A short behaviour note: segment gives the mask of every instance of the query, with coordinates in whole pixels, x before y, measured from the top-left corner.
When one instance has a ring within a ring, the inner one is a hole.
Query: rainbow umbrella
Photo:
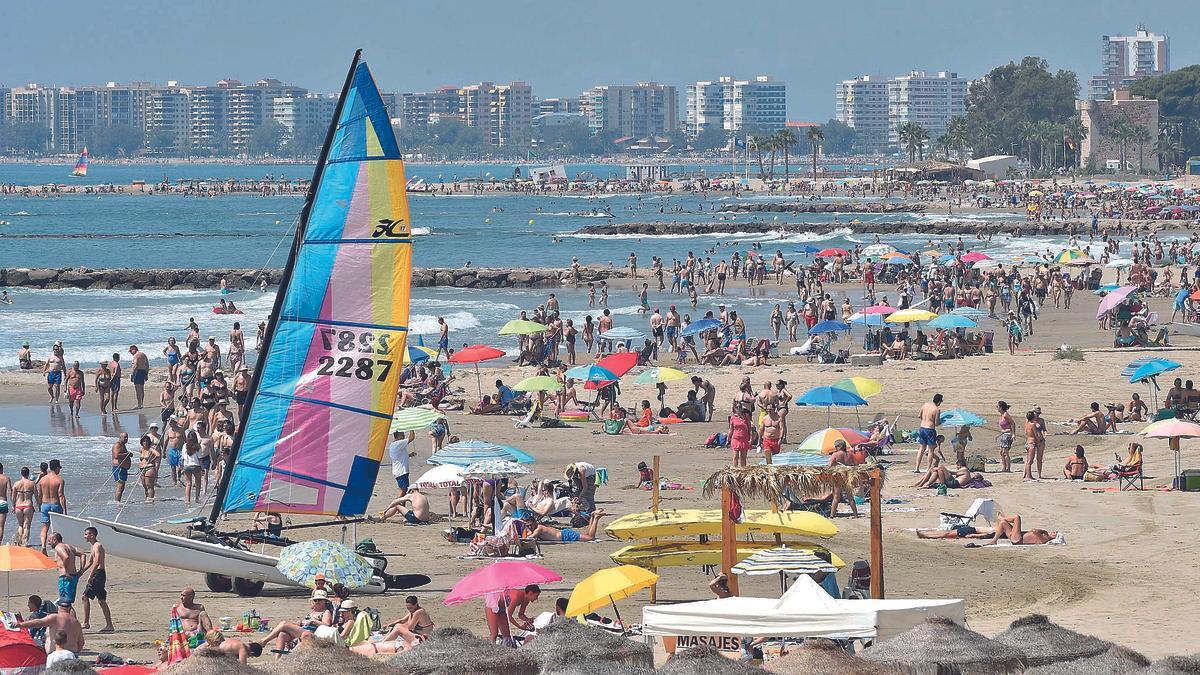
[[[835,443],[840,440],[845,442],[849,448],[869,440],[869,437],[859,431],[848,428],[826,428],[812,433],[799,444],[795,450],[800,451],[819,452],[830,455],[834,450]]]
[[[1071,261],[1083,259],[1090,259],[1087,253],[1080,249],[1076,248],[1067,248],[1062,251],[1054,258],[1054,262],[1061,264],[1066,264],[1071,262]]]
[[[840,380],[832,384],[831,386],[853,392],[864,399],[881,393],[882,389],[881,383],[872,379],[860,376],[856,376]]]

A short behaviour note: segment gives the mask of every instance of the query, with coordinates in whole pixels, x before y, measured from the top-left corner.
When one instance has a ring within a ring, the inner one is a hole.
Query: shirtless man
[[[240,664],[246,664],[249,656],[258,657],[262,652],[262,645],[255,643],[247,644],[237,639],[225,637],[221,631],[211,630],[205,633],[205,643],[196,649],[196,651],[206,650],[218,652],[225,656],[237,659]]]
[[[0,499],[5,503],[5,507],[0,512],[0,542],[4,541],[4,534],[9,507],[12,503],[12,481],[3,472],[3,467],[0,463]]]
[[[995,545],[1003,536],[1015,545],[1038,545],[1048,543],[1058,537],[1058,532],[1052,532],[1042,529],[1032,529],[1024,532],[1021,528],[1021,518],[1018,513],[1011,516],[999,517],[997,521],[995,531],[990,542],[983,545]]]
[[[526,520],[527,525],[528,537],[546,541],[560,541],[564,543],[585,542],[594,541],[599,521],[607,513],[602,509],[595,509],[592,514],[587,527],[581,531],[571,528],[556,528],[538,524],[534,520],[534,516],[530,515]]]
[[[780,451],[782,432],[782,422],[777,407],[766,408],[766,414],[760,419],[759,428],[759,435],[763,452],[773,456]]]
[[[231,372],[237,372],[240,367],[245,361],[245,356],[244,335],[239,322],[235,322],[229,334],[229,349],[227,355]]]
[[[98,530],[94,527],[87,527],[84,531],[84,539],[90,546],[90,550],[84,556],[85,564],[79,575],[90,573],[83,594],[84,615],[82,629],[90,629],[90,600],[94,599],[98,602],[105,619],[105,627],[98,632],[105,633],[110,633],[115,631],[112,621],[110,609],[107,600],[105,557],[105,549],[99,542],[97,538]]]
[[[251,377],[248,368],[244,365],[240,365],[237,369],[232,385],[232,390],[235,401],[237,405],[237,417],[239,421],[244,421],[244,407],[248,399]]]
[[[48,472],[37,481],[36,486],[37,500],[40,505],[40,518],[42,523],[41,536],[41,551],[45,554],[50,525],[50,513],[57,513],[67,514],[67,500],[65,494],[65,481],[60,477],[61,463],[58,459],[51,459],[48,465]]]
[[[418,488],[412,487],[404,495],[393,500],[384,511],[380,513],[380,521],[385,521],[398,513],[402,514],[406,523],[418,525],[428,524],[430,512],[428,499]]]
[[[179,423],[178,417],[168,418],[165,436],[165,444],[168,463],[171,470],[172,485],[177,487],[180,483],[180,470],[182,463],[182,451],[186,433]]]
[[[15,543],[20,546],[27,546],[31,532],[31,528],[33,519],[35,482],[30,479],[30,471],[28,467],[21,467],[21,476],[12,487],[12,507],[17,519],[17,531],[15,537]]]
[[[1090,411],[1080,419],[1076,429],[1069,433],[1073,435],[1083,432],[1095,435],[1104,435],[1110,425],[1104,414],[1100,410],[1099,402],[1092,402],[1090,405]],[[1115,432],[1115,420],[1111,425]]]
[[[78,361],[74,361],[70,369],[67,370],[65,377],[68,396],[69,414],[76,418],[80,417],[81,404],[85,391],[85,376],[81,369]]]
[[[24,342],[18,352],[18,358],[19,368],[22,370],[31,370],[33,366],[33,358],[29,342]]]
[[[706,421],[711,421],[714,409],[716,393],[716,388],[711,382],[698,376],[692,376],[691,382],[704,407],[705,411]]]
[[[60,401],[63,376],[65,365],[62,353],[61,342],[56,342],[52,352],[44,364],[43,371],[47,381],[48,403],[56,403]]]
[[[111,450],[112,459],[112,475],[115,485],[114,501],[121,502],[131,466],[132,457],[128,447],[128,433],[122,432],[114,443]]]
[[[537,584],[526,585],[523,589],[512,589],[507,592],[507,613],[509,621],[512,625],[523,630],[533,631],[533,619],[527,616],[527,608],[539,599],[541,590]]]
[[[214,371],[220,369],[221,363],[221,351],[219,346],[217,345],[215,336],[210,336],[204,349],[204,356],[209,365],[210,369]]]
[[[786,390],[787,382],[783,380],[777,380],[776,385],[776,408],[779,412],[781,432],[781,443],[787,443],[787,418],[790,404],[793,398],[792,394]]]
[[[936,459],[935,450],[937,444],[936,440],[937,436],[936,429],[940,414],[940,406],[944,397],[939,393],[934,395],[931,402],[925,402],[920,411],[920,426],[918,430],[918,440],[920,447],[914,473],[921,473],[921,464],[927,451],[929,452],[930,467],[934,466]]]
[[[432,359],[437,362],[444,353],[447,358],[450,356],[449,351],[448,333],[449,329],[448,324],[442,316],[437,318],[439,330],[438,344],[437,351]]]
[[[46,638],[45,649],[48,654],[55,650],[54,636],[60,631],[66,634],[66,640],[61,643],[63,648],[78,654],[83,650],[85,640],[82,628],[73,613],[72,608],[73,602],[61,597],[56,604],[58,611],[54,614],[49,615],[39,619],[34,619],[18,622],[18,628],[46,629]]]
[[[81,555],[75,548],[63,541],[61,535],[56,532],[51,535],[49,540],[59,573],[57,586],[59,597],[74,603],[76,598],[78,581],[81,574],[78,570],[77,558]]]
[[[762,389],[754,399],[760,411],[764,412],[776,408],[777,400],[777,395],[771,382],[767,381],[763,385]]]
[[[180,594],[180,600],[172,608],[181,620],[185,634],[194,634],[203,635],[213,629],[211,620],[207,614],[203,605],[194,602],[195,598],[195,590],[190,587],[184,587]]]
[[[134,385],[135,395],[137,403],[136,409],[142,409],[144,405],[145,385],[148,379],[149,371],[149,361],[147,355],[139,350],[136,345],[131,345],[128,349],[133,361],[131,368],[131,383]]]
[[[123,369],[121,365],[119,353],[113,353],[109,368],[111,374],[110,391],[110,395],[111,409],[114,414],[118,411],[118,402],[121,383],[123,376]]]

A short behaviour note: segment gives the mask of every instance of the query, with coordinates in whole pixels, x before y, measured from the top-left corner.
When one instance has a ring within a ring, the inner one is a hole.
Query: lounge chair
[[[976,498],[964,513],[958,514],[943,511],[940,515],[944,526],[950,529],[963,526],[973,526],[975,518],[981,517],[991,526],[995,516],[995,503],[993,499],[985,498]]]

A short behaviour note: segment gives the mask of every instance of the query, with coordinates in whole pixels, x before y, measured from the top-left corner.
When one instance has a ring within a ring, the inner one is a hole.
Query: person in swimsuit
[[[56,403],[60,401],[63,375],[65,364],[61,341],[57,341],[42,370],[46,377],[49,403]]]
[[[140,449],[139,466],[141,481],[147,502],[153,502],[155,498],[156,479],[161,456],[149,435],[145,435],[140,438]]]
[[[69,408],[69,414],[76,418],[80,417],[81,404],[85,391],[85,375],[80,368],[79,361],[74,361],[71,367],[66,374],[66,380]]]
[[[1023,480],[1033,480],[1033,470],[1039,442],[1044,442],[1044,436],[1036,420],[1036,413],[1032,410],[1027,413],[1025,426],[1026,444],[1026,455],[1023,476]]]
[[[564,543],[585,542],[595,541],[599,521],[607,513],[602,509],[597,509],[592,513],[587,526],[582,531],[571,528],[556,528],[540,524],[535,521],[535,516],[531,514],[526,517],[527,538],[538,539],[544,541],[556,541]]]
[[[377,641],[373,640],[353,647],[352,651],[366,655],[398,653],[409,650],[421,640],[428,638],[432,632],[434,624],[427,611],[419,605],[417,596],[409,595],[405,601],[407,613],[395,621],[383,625],[382,629],[388,631]]]
[[[110,384],[111,400],[111,409],[114,414],[118,411],[118,402],[123,374],[119,353],[113,353],[110,365],[110,370],[112,377]]]
[[[998,438],[999,452],[1002,466],[1001,472],[1011,472],[1011,463],[1010,450],[1014,439],[1015,423],[1009,411],[1010,406],[1004,401],[998,401],[997,408],[999,415],[998,425],[1000,432]]]
[[[1036,545],[1045,544],[1057,538],[1059,533],[1040,529],[1022,530],[1021,516],[1017,513],[1010,516],[1003,516],[999,518],[991,541],[983,545],[995,545],[1002,537],[1008,539],[1013,545]]]
[[[291,642],[300,640],[302,636],[309,632],[315,631],[320,626],[333,626],[333,614],[329,606],[328,593],[323,590],[314,590],[311,599],[312,606],[310,612],[298,623],[283,621],[278,624],[263,638],[253,643],[264,647],[275,639],[277,652],[276,659],[280,658]]]
[[[181,353],[174,337],[169,337],[166,346],[163,350],[163,354],[167,360],[168,366],[168,380],[173,381],[177,380],[178,373],[181,360]]]
[[[1083,446],[1077,445],[1072,455],[1068,457],[1064,469],[1064,476],[1069,480],[1082,480],[1086,474],[1089,467]]]
[[[36,483],[37,500],[40,505],[40,510],[42,527],[41,532],[41,550],[45,553],[51,520],[50,513],[56,513],[67,514],[67,500],[65,494],[65,483],[60,474],[62,467],[61,462],[57,459],[52,459],[47,465],[47,471]]]
[[[19,478],[12,487],[12,500],[13,508],[17,521],[17,530],[15,544],[22,546],[28,546],[29,539],[33,520],[35,483],[31,480],[29,467],[22,467]]]
[[[100,411],[102,415],[108,413],[108,406],[111,394],[111,387],[112,377],[107,362],[100,362],[94,378],[94,385],[98,395]]]

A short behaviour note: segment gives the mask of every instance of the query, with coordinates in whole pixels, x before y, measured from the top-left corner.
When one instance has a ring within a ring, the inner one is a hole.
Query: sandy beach
[[[1154,490],[1170,483],[1172,460],[1165,441],[1146,442],[1147,492],[1116,492],[1116,483],[1022,482],[1019,473],[986,475],[994,487],[980,490],[953,490],[946,496],[912,488],[915,445],[899,445],[883,496],[906,501],[884,507],[885,580],[888,597],[964,597],[971,628],[991,635],[1022,615],[1037,611],[1068,627],[1121,643],[1155,657],[1187,651],[1176,636],[1195,626],[1194,614],[1176,591],[1200,580],[1200,573],[1184,562],[1200,552],[1200,545],[1180,533],[1200,512],[1200,505],[1190,494]],[[1090,402],[1127,402],[1134,391],[1147,395],[1146,387],[1128,385],[1118,372],[1142,350],[1111,350],[1111,333],[1096,330],[1094,295],[1081,291],[1070,311],[1048,308],[1016,356],[1009,356],[998,338],[996,354],[953,361],[887,363],[868,369],[781,359],[763,368],[683,366],[685,371],[710,379],[718,388],[715,422],[678,425],[670,436],[607,436],[593,423],[565,429],[517,430],[508,418],[449,414],[451,431],[463,439],[482,439],[516,446],[538,458],[532,469],[540,477],[560,477],[567,462],[586,460],[608,469],[609,483],[597,492],[598,504],[615,516],[649,509],[650,492],[636,489],[638,462],[661,456],[664,475],[693,489],[663,492],[664,508],[718,507],[700,494],[700,481],[729,461],[728,451],[702,448],[705,437],[722,428],[737,381],[748,374],[757,390],[766,379],[785,379],[794,394],[855,374],[876,378],[885,388],[861,413],[864,419],[901,414],[900,428],[915,428],[917,408],[936,391],[945,395],[944,408],[960,407],[986,416],[990,427],[976,429],[971,449],[996,458],[995,401],[1008,400],[1016,415],[1040,403],[1050,427],[1044,474],[1055,477],[1077,442],[1083,444],[1093,463],[1110,464],[1144,424],[1122,425],[1122,436],[1068,436],[1062,423],[1085,413]],[[273,620],[295,619],[306,610],[303,591],[268,587],[261,597],[251,599],[208,592],[200,575],[113,558],[109,563],[110,599],[118,631],[111,635],[88,634],[88,649],[112,651],[124,657],[152,658],[152,641],[163,636],[170,607],[183,585],[193,585],[211,617],[238,616],[252,607]],[[482,563],[458,559],[467,549],[441,539],[444,521],[432,525],[362,524],[345,536],[371,537],[382,550],[405,555],[391,560],[388,572],[429,574],[431,584],[414,590],[438,624],[484,630],[480,602],[444,607],[440,602],[456,581]],[[975,497],[994,497],[1003,513],[1020,513],[1027,524],[1066,533],[1067,546],[966,549],[961,542],[917,540],[911,528],[937,526],[939,512],[965,509]],[[561,573],[564,581],[549,586],[534,610],[547,610],[580,579],[611,562],[608,556],[623,543],[606,539],[598,542],[543,546],[544,565]],[[659,587],[659,601],[673,602],[708,598],[705,578],[697,567],[664,569]],[[37,374],[0,372],[3,406],[45,406],[44,386]],[[838,517],[839,534],[829,547],[847,561],[868,557],[868,518]],[[794,408],[789,417],[791,445],[825,424],[826,411]],[[1200,364],[1200,340],[1174,335],[1170,357],[1182,363],[1185,378]],[[53,575],[13,575],[12,593],[53,595]],[[405,592],[361,598],[388,618],[402,614]],[[63,471],[73,503],[80,506],[92,495],[70,493],[72,477],[85,472],[107,473],[106,462],[90,466],[67,466]],[[776,580],[756,578],[742,583],[743,595],[777,596]],[[512,384],[529,371],[509,366],[484,369],[485,388],[497,376]],[[394,494],[384,467],[370,509],[381,510]],[[629,404],[654,395],[653,385],[623,385],[622,402]],[[1085,349],[1085,361],[1054,360],[1051,353],[1063,342]],[[412,474],[419,476],[431,451],[428,437],[419,434]],[[645,595],[621,602],[622,615],[638,622]],[[4,458],[9,474],[50,457]],[[1184,441],[1183,468],[1198,465],[1200,453],[1194,442]],[[337,527],[308,531],[305,537],[341,538]],[[474,375],[460,370],[459,385],[474,396]],[[834,412],[834,427],[855,423],[854,413]],[[670,386],[668,405],[683,399],[684,387]],[[142,490],[131,485],[130,513],[138,508]],[[160,377],[154,377],[146,401],[157,400]],[[433,508],[445,514],[446,498],[432,495]],[[1169,313],[1169,300],[1155,298],[1152,308]],[[135,413],[121,414],[126,425],[138,425]],[[1140,611],[1128,611],[1134,597]]]

